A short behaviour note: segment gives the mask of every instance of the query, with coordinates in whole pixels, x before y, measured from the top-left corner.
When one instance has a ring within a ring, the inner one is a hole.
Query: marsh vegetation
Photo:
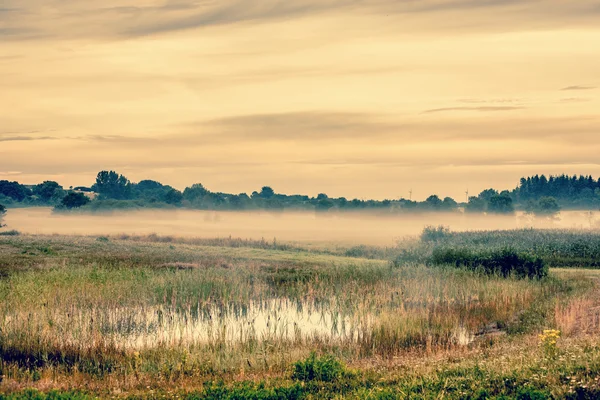
[[[23,394],[24,388],[55,389],[75,395],[198,396],[202,398],[326,398],[342,393],[347,397],[393,398],[400,392],[429,398],[445,390],[452,397],[462,397],[488,376],[494,377],[488,395],[517,395],[521,385],[516,381],[507,386],[496,381],[513,370],[493,364],[487,357],[505,347],[511,358],[544,329],[556,328],[565,334],[560,346],[572,346],[578,360],[548,360],[536,352],[514,368],[583,368],[579,358],[585,358],[585,383],[598,377],[588,369],[600,356],[593,333],[599,326],[598,316],[588,314],[597,279],[594,270],[550,270],[548,276],[484,270],[439,258],[439,250],[467,249],[470,255],[480,254],[483,247],[513,248],[528,261],[535,260],[545,267],[584,266],[596,259],[598,233],[569,231],[453,232],[443,228],[427,228],[419,238],[407,238],[390,247],[339,245],[306,246],[274,241],[231,239],[198,239],[151,235],[78,236],[14,235],[0,236],[0,387],[3,392]],[[572,389],[546,369],[547,377],[534,382],[527,372],[517,378],[536,383],[532,390],[565,395]],[[454,389],[439,386],[444,381],[456,381]],[[411,371],[402,369],[410,359],[417,366]],[[442,367],[438,361],[444,358],[454,359]],[[571,265],[563,260],[579,260]]]

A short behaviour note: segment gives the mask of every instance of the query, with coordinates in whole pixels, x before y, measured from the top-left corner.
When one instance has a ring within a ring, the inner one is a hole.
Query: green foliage
[[[19,231],[15,230],[11,230],[7,231],[4,231],[0,232],[0,236],[19,236],[21,233]]]
[[[124,176],[119,174],[114,171],[102,171],[97,174],[95,186],[94,184],[93,188],[101,197],[111,199],[127,199],[131,197],[132,186],[129,180]]]
[[[487,251],[474,251],[467,248],[435,248],[431,258],[431,263],[435,265],[453,265],[457,267],[465,267],[472,270],[482,271],[488,274],[497,274],[505,277],[512,276],[520,278],[540,279],[548,276],[548,267],[541,258],[532,256],[524,253],[519,253],[512,249],[506,248],[501,250]]]
[[[487,207],[487,201],[482,198],[471,196],[473,197],[469,197],[469,201],[465,207],[465,211],[471,213],[482,213],[486,211]]]
[[[516,197],[521,203],[525,204],[530,201],[536,203],[544,197],[552,197],[556,199],[559,204],[569,208],[584,208],[582,209],[596,208],[600,206],[600,179],[595,179],[591,176],[568,176],[564,175],[547,177],[544,175],[537,175],[521,179],[519,186],[515,189],[514,193]]]
[[[208,193],[207,189],[201,184],[197,183],[198,184],[194,184],[190,187],[185,188],[184,193],[183,191],[183,196],[185,200],[192,201],[196,200],[202,197]]]
[[[6,180],[0,180],[0,194],[13,200],[19,202],[25,200],[25,198],[31,194],[31,191],[25,186],[15,181],[11,182]]]
[[[45,181],[42,183],[34,186],[33,193],[38,196],[39,196],[41,200],[45,202],[49,202],[54,199],[62,197],[64,192],[62,187],[57,182],[51,181]]]
[[[527,211],[535,214],[547,216],[551,216],[556,214],[560,212],[561,208],[558,203],[556,199],[553,197],[546,196],[539,199],[540,200],[534,201],[530,200],[527,207]]]
[[[21,392],[10,394],[4,394],[0,393],[0,400],[89,400],[96,398],[96,396],[90,396],[84,393],[78,392],[65,392],[53,390],[46,393],[33,389],[27,389]]]
[[[294,380],[305,382],[317,381],[328,382],[334,382],[341,378],[345,372],[345,367],[340,361],[329,355],[324,355],[318,358],[314,352],[308,357],[307,359],[298,361],[293,365],[292,378]]]
[[[202,399],[205,400],[292,400],[304,398],[304,390],[300,384],[295,384],[288,386],[267,387],[264,382],[257,383],[251,382],[244,382],[231,386],[226,386],[223,382],[217,383],[207,383],[203,392],[195,394],[190,394],[184,398],[188,400]]]
[[[85,194],[76,192],[70,192],[62,199],[61,204],[63,208],[69,209],[78,208],[84,206],[90,202],[90,200]]]
[[[260,197],[267,199],[272,198],[275,194],[274,190],[271,187],[267,186],[263,186],[260,193]]]
[[[426,226],[421,233],[420,238],[422,242],[437,242],[447,237],[450,233],[450,229],[445,226],[441,225],[437,227],[431,226]]]
[[[513,201],[509,195],[505,194],[500,194],[498,195],[493,195],[489,201],[487,210],[491,213],[504,214],[510,214],[514,213],[515,209],[514,208]]]
[[[437,240],[437,245],[446,248],[468,248],[474,251],[500,250],[509,247],[521,253],[525,252],[541,258],[551,267],[566,267],[595,268],[600,267],[600,233],[593,231],[560,230],[538,229],[518,229],[514,230],[473,231],[461,232],[449,232]],[[420,253],[427,253],[431,243],[424,239],[418,248]]]

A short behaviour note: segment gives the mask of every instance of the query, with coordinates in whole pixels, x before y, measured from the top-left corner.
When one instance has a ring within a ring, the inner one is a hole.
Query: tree
[[[273,189],[272,188],[268,186],[264,186],[261,190],[260,195],[262,198],[270,199],[269,198],[273,197],[275,193]]]
[[[119,174],[114,171],[102,171],[98,173],[94,187],[95,191],[99,193],[103,198],[118,199],[126,199],[130,197],[131,191],[131,182],[124,176]]]
[[[438,208],[442,205],[442,200],[436,195],[432,195],[428,197],[425,202],[428,207],[431,208],[437,209]]]
[[[554,215],[560,212],[560,207],[556,199],[553,197],[546,196],[539,199],[535,208],[534,213],[542,215],[546,215],[549,216]]]
[[[167,191],[164,197],[164,201],[169,204],[176,205],[174,204],[179,204],[182,202],[183,198],[183,194],[179,191],[173,188],[172,188],[168,191]]]
[[[70,209],[82,207],[90,202],[90,200],[85,194],[76,192],[70,192],[62,199],[61,203],[64,208]]]
[[[318,211],[326,211],[333,207],[334,207],[334,202],[330,199],[326,197],[327,198],[321,198],[317,203],[315,209]]]
[[[142,191],[151,191],[160,189],[164,186],[159,182],[151,180],[143,180],[141,181],[135,185],[136,189]]]
[[[499,194],[497,190],[493,189],[485,189],[487,190],[483,190],[478,196],[479,198],[489,202],[493,196],[495,196]]]
[[[208,191],[202,184],[198,183],[194,184],[190,187],[186,187],[184,190],[183,195],[184,200],[193,201],[204,196],[208,193]]]
[[[514,206],[511,197],[505,194],[499,194],[491,197],[489,201],[488,207],[488,211],[492,213],[505,214],[510,214],[514,213]]]
[[[3,195],[19,202],[23,201],[25,198],[31,194],[29,189],[23,185],[19,184],[17,181],[12,182],[5,180],[0,180],[0,195]]]
[[[451,210],[457,208],[458,204],[457,203],[453,198],[449,197],[445,197],[442,203],[442,208],[446,209],[447,210]]]
[[[469,196],[469,201],[464,209],[468,212],[475,213],[480,213],[485,212],[487,204],[487,202],[483,199],[478,197],[472,196],[470,198]]]
[[[33,193],[38,196],[41,200],[45,202],[49,202],[53,197],[60,195],[63,191],[63,187],[54,181],[44,181],[44,182],[35,186],[33,190]]]

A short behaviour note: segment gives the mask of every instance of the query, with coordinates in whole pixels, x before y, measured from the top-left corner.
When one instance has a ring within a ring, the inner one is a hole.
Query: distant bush
[[[19,236],[21,233],[19,231],[15,230],[12,230],[8,231],[0,232],[0,236]]]
[[[332,382],[341,378],[345,371],[344,365],[332,356],[327,355],[317,358],[314,352],[307,359],[298,361],[293,365],[292,379],[305,382],[315,381]]]
[[[436,242],[442,240],[447,237],[450,233],[450,228],[441,225],[437,227],[431,226],[426,226],[423,230],[420,237],[421,241],[426,242]]]
[[[70,192],[62,199],[61,203],[61,207],[68,209],[79,208],[87,204],[91,201],[87,196],[82,193],[74,192]]]
[[[520,278],[540,279],[548,275],[548,267],[542,259],[525,253],[519,253],[512,249],[508,248],[499,250],[487,251],[483,250],[475,251],[465,248],[437,248],[432,251],[431,263],[435,265],[453,265],[457,267],[464,267],[473,270],[478,270],[490,274],[497,274],[505,277],[512,276]]]

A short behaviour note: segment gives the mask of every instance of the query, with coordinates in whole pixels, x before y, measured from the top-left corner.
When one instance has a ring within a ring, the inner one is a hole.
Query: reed
[[[190,381],[251,376],[285,376],[291,364],[308,356],[311,352],[332,354],[352,364],[376,358],[389,360],[408,354],[440,354],[478,347],[490,326],[506,332],[534,331],[555,317],[560,327],[568,325],[568,315],[579,311],[556,306],[591,286],[584,277],[561,275],[539,280],[508,278],[451,268],[430,268],[426,266],[295,250],[183,243],[108,238],[104,240],[88,237],[38,236],[25,235],[0,238],[0,267],[4,274],[0,281],[0,366],[4,383],[25,384],[44,378],[56,383],[64,377],[91,382],[113,382],[121,388],[138,388],[148,384],[159,387]]]

